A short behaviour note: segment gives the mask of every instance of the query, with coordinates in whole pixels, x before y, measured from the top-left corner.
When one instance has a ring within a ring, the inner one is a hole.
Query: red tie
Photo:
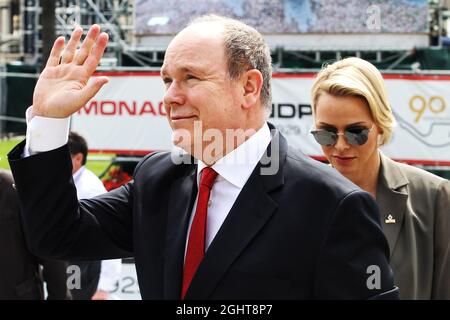
[[[211,167],[205,167],[202,171],[199,187],[199,191],[197,205],[189,235],[188,244],[185,261],[183,277],[182,298],[183,299],[199,265],[204,256],[205,246],[207,211],[208,203],[212,186],[218,174]]]

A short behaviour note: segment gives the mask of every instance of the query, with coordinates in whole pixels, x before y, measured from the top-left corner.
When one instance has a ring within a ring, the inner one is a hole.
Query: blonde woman
[[[318,74],[312,88],[312,101],[315,127],[312,133],[317,142],[321,144],[324,154],[333,167],[354,183],[374,196],[380,208],[380,219],[390,246],[391,264],[394,271],[395,284],[399,287],[401,299],[450,299],[450,182],[420,169],[393,161],[380,152],[379,147],[387,143],[390,139],[395,121],[388,100],[382,76],[375,66],[359,58],[347,58],[327,66]]]

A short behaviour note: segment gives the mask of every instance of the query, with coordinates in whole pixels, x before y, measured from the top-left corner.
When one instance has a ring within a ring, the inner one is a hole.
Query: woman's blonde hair
[[[386,90],[382,76],[378,69],[370,63],[360,58],[350,57],[326,66],[319,72],[313,84],[311,95],[313,114],[315,114],[316,105],[319,97],[324,92],[334,96],[354,96],[363,98],[368,104],[370,113],[375,123],[382,131],[380,135],[379,142],[380,146],[386,144],[390,140],[395,122],[389,102],[388,102]]]

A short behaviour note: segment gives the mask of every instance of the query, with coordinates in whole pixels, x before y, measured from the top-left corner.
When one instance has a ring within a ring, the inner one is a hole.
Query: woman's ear
[[[384,132],[382,128],[378,125],[376,125],[376,126],[378,133],[378,134],[383,135]]]
[[[261,94],[261,91],[263,83],[263,77],[260,71],[256,69],[252,69],[245,72],[242,76],[243,93],[244,97],[243,102],[243,107],[246,109],[250,108],[257,104],[261,102],[260,98]]]
[[[384,136],[384,132],[382,128],[378,126],[376,126],[378,135],[377,136],[377,145],[380,146],[382,145],[383,140]]]

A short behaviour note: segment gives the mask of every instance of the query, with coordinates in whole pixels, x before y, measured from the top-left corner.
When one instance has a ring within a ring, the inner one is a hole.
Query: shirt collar
[[[80,177],[85,169],[85,166],[81,166],[73,175],[73,178],[74,182],[77,182]]]
[[[264,154],[271,140],[271,136],[269,127],[267,123],[263,123],[265,124],[254,134],[247,140],[225,156],[216,162],[212,167],[219,175],[217,179],[224,179],[239,188],[242,189],[256,166]],[[205,163],[198,159],[197,170],[197,185],[200,180],[200,173],[203,168],[208,167]]]

